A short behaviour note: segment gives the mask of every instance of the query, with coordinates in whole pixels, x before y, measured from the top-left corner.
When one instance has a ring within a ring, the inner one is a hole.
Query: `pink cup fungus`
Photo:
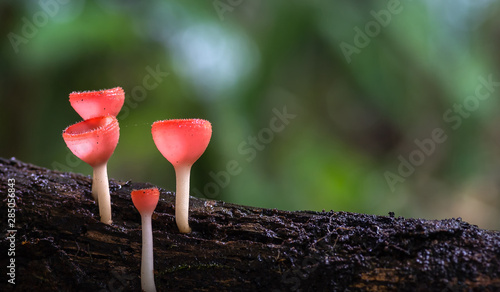
[[[154,269],[153,246],[152,226],[151,221],[153,212],[157,205],[159,198],[159,190],[155,188],[148,189],[134,190],[131,193],[132,200],[134,205],[141,215],[142,229],[142,243],[141,266],[141,287],[142,291],[156,291],[154,279]]]
[[[116,117],[120,111],[124,103],[125,95],[123,90],[120,86],[115,88],[97,91],[72,92],[69,96],[69,98],[71,105],[80,116],[85,120],[92,118],[110,115]]]
[[[188,222],[189,204],[189,193],[190,171],[192,166],[204,152],[208,145],[212,134],[212,128],[210,122],[200,119],[174,119],[154,122],[152,126],[152,133],[153,139],[158,149],[161,153],[174,167],[176,175],[176,191],[175,214],[176,222],[180,232],[185,233],[192,232]]]
[[[92,118],[110,115],[116,117],[124,104],[125,94],[121,87],[116,87],[114,88],[96,91],[92,91],[72,92],[69,96],[69,101],[76,112],[85,120]],[[92,190],[92,195],[97,202],[98,199],[96,185],[93,183]]]
[[[97,190],[99,210],[102,223],[111,224],[111,207],[107,169],[107,163],[116,148],[119,138],[119,125],[117,119],[113,116],[107,116],[89,119],[75,124],[65,129],[63,133],[63,138],[67,146],[75,155],[94,168],[93,184]]]

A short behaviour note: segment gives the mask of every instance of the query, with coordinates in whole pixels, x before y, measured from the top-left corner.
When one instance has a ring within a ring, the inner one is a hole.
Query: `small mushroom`
[[[96,188],[98,195],[98,204],[102,223],[111,224],[111,208],[107,170],[107,163],[116,148],[119,138],[119,125],[117,119],[113,116],[107,116],[89,119],[75,124],[65,129],[62,136],[67,146],[75,155],[94,168],[93,184]]]
[[[76,112],[85,120],[96,117],[111,115],[116,117],[120,111],[124,103],[125,95],[123,90],[120,86],[115,88],[96,91],[92,91],[72,92],[69,96],[69,101]],[[98,201],[96,186],[94,183],[92,186],[92,195],[95,200]],[[96,176],[95,172],[92,176]]]
[[[115,88],[96,91],[92,91],[72,92],[69,96],[69,98],[71,105],[80,116],[85,120],[92,118],[110,115],[116,117],[123,105],[125,97],[123,89],[120,87],[115,87]]]
[[[154,279],[153,241],[151,219],[155,208],[156,208],[159,198],[159,190],[156,188],[152,188],[148,189],[134,190],[131,193],[132,200],[134,205],[141,215],[142,231],[142,244],[141,267],[141,288],[143,292],[156,291]]]
[[[189,193],[190,171],[192,166],[204,152],[210,140],[212,132],[212,128],[210,122],[200,119],[174,119],[154,122],[152,126],[152,133],[153,139],[158,149],[161,153],[174,167],[176,175],[176,190],[175,217],[178,228],[181,233],[189,233],[191,229],[188,222],[189,202]]]

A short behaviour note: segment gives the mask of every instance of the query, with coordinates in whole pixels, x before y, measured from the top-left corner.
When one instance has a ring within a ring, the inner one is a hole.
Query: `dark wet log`
[[[323,291],[327,290],[398,291],[461,291],[465,289],[500,291],[500,232],[483,230],[458,219],[435,221],[366,215],[341,212],[293,212],[256,208],[193,198],[191,204],[190,222],[193,232],[186,235],[178,233],[174,220],[173,193],[161,189],[161,198],[153,219],[156,284],[159,291],[195,290],[202,291],[267,291],[280,290]],[[0,173],[4,230],[15,230],[15,256],[9,256],[9,235],[6,231],[0,240],[3,275],[0,290],[37,291],[140,291],[140,259],[141,243],[140,216],[132,204],[130,194],[132,189],[151,187],[150,184],[110,180],[114,224],[106,225],[99,222],[98,209],[91,196],[91,179],[86,176],[49,170],[15,160],[0,159]],[[15,185],[15,225],[8,227],[9,178]],[[11,259],[15,259],[15,285],[9,284],[6,267]]]

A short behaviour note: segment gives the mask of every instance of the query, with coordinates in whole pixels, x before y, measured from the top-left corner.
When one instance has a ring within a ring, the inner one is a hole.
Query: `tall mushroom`
[[[191,229],[188,222],[189,204],[189,193],[190,171],[192,166],[204,152],[210,140],[212,132],[212,128],[210,122],[200,119],[174,119],[154,122],[152,126],[152,133],[153,139],[158,149],[161,153],[174,167],[176,175],[176,191],[175,216],[177,225],[181,233],[189,233]]]
[[[111,225],[111,206],[109,190],[109,185],[107,173],[107,163],[116,148],[119,138],[119,127],[117,119],[113,116],[106,116],[104,117],[98,117],[86,120],[75,124],[65,129],[62,136],[67,146],[75,155],[88,164],[93,167],[94,171],[93,183],[96,187],[98,198],[98,202],[101,222]]]
[[[141,289],[147,292],[152,291],[156,291],[154,279],[154,268],[153,247],[153,243],[151,219],[159,199],[159,190],[155,188],[148,189],[134,190],[131,193],[132,200],[134,205],[141,215],[142,231],[142,243],[141,266]]]
[[[85,120],[96,117],[111,115],[116,117],[124,104],[125,94],[121,87],[115,87],[115,88],[93,91],[72,92],[69,96],[69,100],[71,105],[78,114]],[[92,183],[92,196],[97,202],[98,200],[96,185]],[[94,170],[93,176],[96,175]]]

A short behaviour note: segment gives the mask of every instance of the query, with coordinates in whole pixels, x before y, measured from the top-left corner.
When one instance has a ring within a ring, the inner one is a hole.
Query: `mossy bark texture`
[[[160,199],[152,220],[154,237],[155,279],[158,291],[453,291],[500,291],[500,232],[484,230],[457,219],[435,221],[387,216],[378,216],[340,212],[283,211],[242,206],[216,201],[190,198],[190,225],[193,231],[188,234],[179,234],[174,217],[174,193],[162,189]],[[113,224],[107,225],[100,222],[98,208],[91,196],[91,177],[77,174],[54,171],[11,159],[0,159],[0,187],[4,232],[0,240],[0,256],[2,263],[1,291],[140,291],[141,235],[141,218],[131,201],[130,192],[134,189],[153,187],[150,183],[110,180]],[[15,225],[8,227],[8,212],[9,179],[15,182]],[[8,283],[7,267],[11,258],[15,258],[15,285]],[[15,257],[8,254],[12,237],[6,230],[15,230]]]

